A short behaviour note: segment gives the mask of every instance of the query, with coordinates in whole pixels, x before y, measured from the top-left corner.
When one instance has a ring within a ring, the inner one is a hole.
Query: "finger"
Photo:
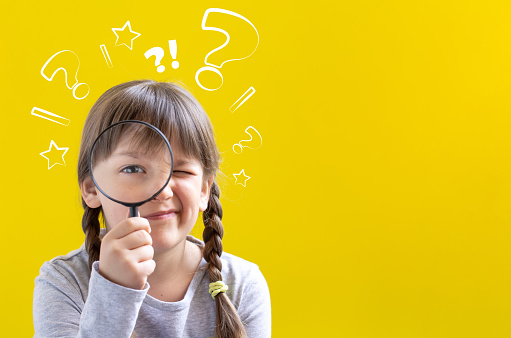
[[[150,245],[145,245],[134,249],[130,250],[130,254],[134,260],[138,263],[149,260],[153,259],[154,255],[154,250],[152,246]]]
[[[125,219],[129,219],[130,217],[130,208],[128,208],[127,211]],[[118,224],[121,224],[119,223],[115,225],[112,227],[112,229],[116,227],[117,227]],[[140,212],[138,212],[138,217],[140,217]]]
[[[147,276],[153,273],[155,269],[156,265],[155,261],[151,259],[149,260],[148,260],[138,263],[138,268],[140,272]]]
[[[152,245],[152,238],[146,230],[142,229],[138,230],[132,232],[125,236],[119,239],[120,246],[126,249],[131,250],[135,249],[144,245]]]
[[[109,235],[113,238],[119,239],[124,237],[128,235],[133,232],[140,230],[144,230],[150,233],[151,231],[149,222],[147,219],[139,217],[132,217],[122,221],[116,226],[109,231],[113,234]]]

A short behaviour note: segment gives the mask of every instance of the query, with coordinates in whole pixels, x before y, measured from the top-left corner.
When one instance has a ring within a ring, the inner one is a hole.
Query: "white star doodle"
[[[238,174],[233,174],[236,180],[235,184],[239,184],[244,186],[245,188],[246,186],[246,181],[252,177],[245,175],[244,170],[243,168]],[[243,175],[244,179],[245,178],[243,183],[242,184],[241,179],[239,183],[237,182],[238,178],[239,175]]]
[[[55,164],[59,164],[65,166],[66,166],[64,158],[64,156],[67,152],[69,148],[65,147],[59,148],[55,143],[52,139],[48,150],[40,153],[40,155],[47,159],[48,161],[48,170],[52,168]],[[61,158],[63,163],[59,163],[59,155]],[[55,153],[60,151],[64,151],[63,152],[60,156],[60,153],[57,154]],[[53,147],[57,150],[52,151],[52,147]],[[53,164],[52,163],[50,167],[50,162],[54,163]],[[50,153],[45,156],[46,153]],[[53,157],[53,160],[49,159]]]
[[[133,44],[133,40],[140,36],[141,34],[132,30],[131,28],[130,21],[127,21],[123,27],[121,28],[112,28],[112,30],[117,37],[116,41],[115,46],[118,46],[123,44],[129,48],[131,50],[132,50]],[[130,40],[130,46],[124,42],[119,42],[119,39],[123,40],[124,36],[126,39],[124,40]],[[125,31],[126,27],[129,27],[129,32],[136,36],[130,39],[129,36],[128,31]],[[117,31],[121,32],[121,38],[118,34]]]

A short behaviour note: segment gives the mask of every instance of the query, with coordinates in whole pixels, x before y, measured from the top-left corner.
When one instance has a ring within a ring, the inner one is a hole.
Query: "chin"
[[[155,253],[168,250],[173,248],[179,244],[186,239],[186,235],[180,232],[169,230],[158,229],[152,228],[151,235],[153,242],[152,246],[153,246]]]

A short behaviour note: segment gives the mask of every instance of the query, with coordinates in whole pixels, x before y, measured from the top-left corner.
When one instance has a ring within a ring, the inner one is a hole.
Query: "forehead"
[[[201,164],[196,158],[188,156],[186,156],[182,148],[179,143],[172,140],[171,143],[171,147],[174,159],[174,165],[176,166],[180,165],[189,164],[199,166],[201,166]]]
[[[153,142],[143,142],[135,141],[129,138],[122,138],[115,147],[111,154],[112,155],[117,157],[120,156],[127,156],[136,158],[143,157],[150,157],[161,156],[168,157],[170,153],[166,144],[162,139],[159,141],[154,139]]]
[[[161,139],[152,140],[150,144],[145,143],[144,145],[138,144],[138,142],[133,142],[133,138],[130,137],[126,138],[122,138],[111,155],[118,158],[119,157],[126,156],[139,159],[148,159],[156,160],[157,157],[162,156],[166,157],[169,156],[168,148],[165,142]],[[201,162],[197,159],[191,156],[187,156],[179,142],[172,137],[170,144],[174,161],[174,166],[189,165],[197,166],[202,168]]]

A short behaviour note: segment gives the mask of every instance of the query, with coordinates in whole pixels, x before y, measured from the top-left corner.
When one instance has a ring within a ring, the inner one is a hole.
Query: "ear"
[[[206,180],[204,180],[201,191],[200,198],[200,202],[199,209],[202,213],[203,212],[207,209],[209,200],[210,192],[211,187],[214,180],[214,176],[213,175]]]
[[[82,197],[87,205],[91,208],[96,208],[102,205],[98,195],[98,192],[93,181],[91,177],[89,175],[80,185],[80,186]]]

